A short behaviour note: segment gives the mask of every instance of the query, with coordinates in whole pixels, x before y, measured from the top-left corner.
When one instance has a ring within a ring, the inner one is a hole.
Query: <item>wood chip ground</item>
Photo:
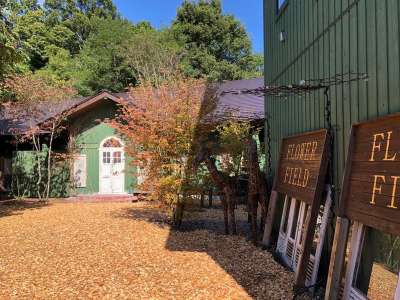
[[[166,222],[166,215],[160,208],[144,203],[54,203],[42,206],[37,204],[0,205],[0,299],[253,299],[292,299],[293,275],[275,262],[270,253],[255,247],[246,239],[247,217],[242,209],[238,209],[240,236],[226,236],[222,234],[221,209],[198,209],[187,214],[181,230],[172,230]]]

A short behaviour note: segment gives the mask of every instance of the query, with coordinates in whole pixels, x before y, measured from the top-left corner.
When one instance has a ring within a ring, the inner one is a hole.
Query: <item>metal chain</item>
[[[334,207],[336,190],[335,184],[334,161],[334,153],[335,149],[334,140],[334,129],[332,125],[331,101],[329,94],[330,88],[331,87],[327,86],[324,91],[325,100],[325,117],[326,127],[328,131],[329,145],[329,149],[330,153],[329,158],[329,184],[331,185],[332,193],[331,191],[332,203]]]
[[[268,198],[270,194],[272,189],[272,180],[273,182],[272,175],[272,156],[271,143],[272,145],[271,138],[271,122],[270,124],[271,119],[269,118],[271,118],[269,114],[267,114],[265,120],[266,125],[267,141],[267,147],[266,151],[267,157],[266,156],[267,162],[267,171],[266,173]]]
[[[271,131],[270,120],[270,116],[271,115],[267,114],[266,118],[266,122],[267,144],[267,165],[268,163],[267,170],[267,176],[268,180],[272,180],[272,157],[271,142]]]

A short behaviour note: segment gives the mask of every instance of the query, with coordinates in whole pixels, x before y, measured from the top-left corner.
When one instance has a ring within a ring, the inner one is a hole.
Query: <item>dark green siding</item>
[[[89,110],[81,113],[72,120],[71,129],[70,129],[74,136],[75,144],[77,152],[86,155],[87,176],[86,187],[82,188],[76,188],[75,194],[95,194],[99,193],[99,149],[102,141],[109,137],[118,136],[117,132],[109,125],[102,121],[104,120],[113,118],[117,112],[117,106],[112,100],[105,100]],[[125,152],[125,192],[131,194],[136,191],[137,180],[135,175],[136,171],[134,167],[130,164],[131,159]]]
[[[392,0],[287,0],[288,4],[283,12],[276,14],[276,0],[265,0],[265,62],[266,84],[270,85],[299,83],[303,79],[323,78],[350,72],[367,73],[370,80],[331,88],[330,95],[332,102],[332,122],[335,129],[335,166],[336,180],[340,183],[343,172],[347,147],[351,125],[357,122],[400,111],[400,88],[399,35],[400,1]],[[280,142],[283,137],[324,127],[324,93],[320,91],[304,97],[290,97],[286,99],[266,97],[266,111],[271,117],[273,166],[274,169],[278,158]],[[281,31],[287,32],[287,40],[283,43],[278,40]]]

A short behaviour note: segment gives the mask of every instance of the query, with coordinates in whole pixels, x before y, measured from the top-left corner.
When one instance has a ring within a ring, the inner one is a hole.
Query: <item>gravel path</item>
[[[165,214],[158,208],[141,203],[56,203],[47,206],[29,205],[0,205],[0,299],[252,299],[292,299],[291,288],[293,276],[276,263],[268,252],[253,247],[245,238],[245,229],[241,229],[242,235],[235,237],[222,235],[221,211],[217,209],[206,209],[189,213],[181,231],[172,231],[165,222]],[[239,211],[239,219],[243,225],[246,216]]]

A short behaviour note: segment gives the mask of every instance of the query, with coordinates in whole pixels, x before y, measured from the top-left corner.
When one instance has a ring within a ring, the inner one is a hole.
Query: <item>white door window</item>
[[[309,206],[305,202],[286,196],[284,206],[277,246],[277,251],[286,265],[294,271],[296,271],[299,258],[301,253],[303,234],[305,227],[305,222]],[[317,279],[319,265],[326,229],[328,222],[329,212],[332,200],[329,191],[324,205],[322,205],[317,220],[312,249],[306,275],[307,284],[312,285],[316,283]]]
[[[400,237],[391,235],[370,227],[365,226],[357,222],[354,222],[352,234],[351,247],[351,254],[346,275],[345,298],[365,300],[367,299],[374,300],[400,300],[400,286],[399,282],[400,262]]]
[[[124,193],[124,166],[125,162],[124,157],[124,151],[122,142],[118,139],[114,137],[105,140],[102,144],[100,148],[100,194],[120,194]]]

